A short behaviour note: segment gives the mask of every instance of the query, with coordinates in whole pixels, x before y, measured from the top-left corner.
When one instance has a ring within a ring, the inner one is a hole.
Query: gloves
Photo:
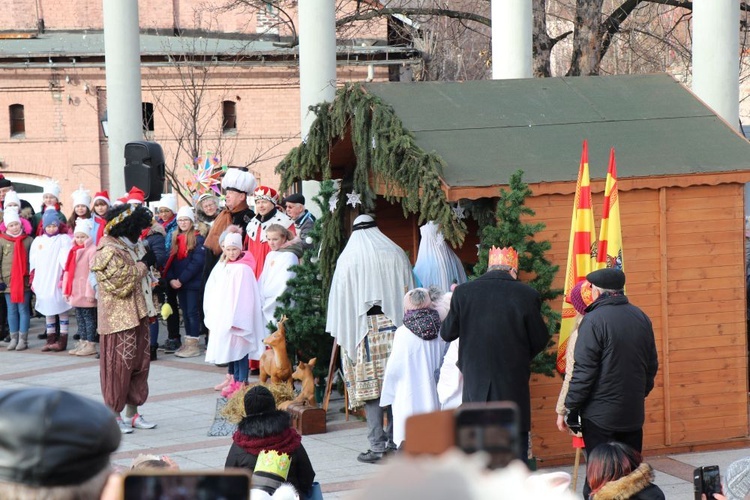
[[[165,320],[174,313],[171,307],[168,303],[164,303],[161,308],[161,316],[163,320]]]
[[[565,422],[568,427],[572,432],[576,434],[581,433],[582,429],[582,426],[580,414],[577,410],[573,411],[568,410],[565,417]]]
[[[7,287],[6,283],[2,282],[0,282],[0,292],[5,291]]]
[[[148,268],[152,267],[156,265],[156,257],[153,251],[150,247],[147,247],[144,256],[140,260],[140,262],[144,263]]]

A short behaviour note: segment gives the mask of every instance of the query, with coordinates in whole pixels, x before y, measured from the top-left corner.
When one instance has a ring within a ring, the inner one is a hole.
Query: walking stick
[[[574,463],[572,483],[571,483],[573,491],[576,491],[579,468],[580,463],[581,451],[585,446],[583,438],[581,434],[574,434],[572,437],[572,445],[576,450]]]

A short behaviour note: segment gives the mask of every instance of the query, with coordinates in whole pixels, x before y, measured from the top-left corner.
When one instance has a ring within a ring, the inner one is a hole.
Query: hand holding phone
[[[716,465],[708,466],[699,467],[694,470],[694,491],[696,500],[701,500],[704,498],[711,500],[717,498],[721,498],[722,491],[719,467]],[[714,494],[720,495],[716,498]]]

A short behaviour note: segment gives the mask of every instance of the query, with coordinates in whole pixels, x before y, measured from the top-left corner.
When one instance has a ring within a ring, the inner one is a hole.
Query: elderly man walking
[[[565,403],[567,414],[566,422],[571,429],[582,431],[586,449],[588,454],[600,444],[612,441],[618,441],[628,445],[640,452],[642,447],[645,399],[654,386],[654,381],[658,368],[658,361],[652,324],[647,315],[637,307],[631,304],[624,294],[625,275],[620,269],[601,269],[588,274],[586,278],[592,285],[593,303],[586,308],[587,313],[580,325],[574,353],[575,364]],[[584,499],[590,492],[587,482],[584,487]]]

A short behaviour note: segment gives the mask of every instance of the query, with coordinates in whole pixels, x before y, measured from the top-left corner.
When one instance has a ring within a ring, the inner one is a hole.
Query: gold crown
[[[284,453],[279,454],[276,450],[263,450],[258,456],[254,471],[255,472],[263,472],[276,475],[286,480],[288,475],[289,469],[291,464],[291,460],[288,454]]]
[[[518,270],[518,253],[511,247],[499,248],[492,246],[489,252],[489,258],[488,267],[499,266],[508,266],[514,269]]]

